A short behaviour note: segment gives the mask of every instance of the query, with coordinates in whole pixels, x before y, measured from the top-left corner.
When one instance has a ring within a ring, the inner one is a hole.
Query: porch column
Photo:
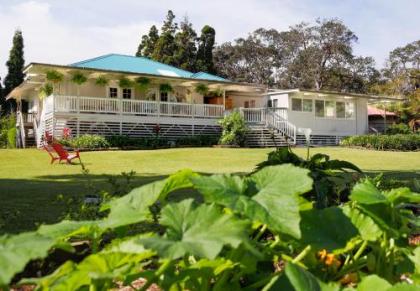
[[[225,112],[226,109],[226,90],[223,90],[223,106]]]

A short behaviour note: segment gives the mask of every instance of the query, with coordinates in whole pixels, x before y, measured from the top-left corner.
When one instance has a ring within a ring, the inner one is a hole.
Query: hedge
[[[341,141],[341,145],[346,146],[357,146],[366,148],[370,149],[381,150],[386,150],[409,151],[415,151],[420,149],[420,134],[397,134],[393,135],[363,135],[353,136],[345,138]]]

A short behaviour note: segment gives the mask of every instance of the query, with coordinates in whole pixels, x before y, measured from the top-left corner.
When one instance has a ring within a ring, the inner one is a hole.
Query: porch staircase
[[[249,129],[246,136],[246,140],[245,145],[252,148],[263,147],[277,147],[286,146],[290,143],[286,139],[284,135],[275,130],[264,125],[254,124],[256,125],[249,125],[248,128]]]
[[[246,109],[242,108],[241,112],[248,125],[248,130],[245,144],[249,147],[278,147],[292,145],[296,144],[296,127],[286,119],[284,115],[269,108],[258,108]]]

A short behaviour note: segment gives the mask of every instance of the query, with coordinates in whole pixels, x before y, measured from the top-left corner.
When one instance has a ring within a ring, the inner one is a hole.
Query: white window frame
[[[311,98],[292,97],[291,97],[290,100],[290,107],[291,111],[295,112],[304,113],[310,113],[314,112],[314,100]],[[301,110],[294,110],[293,107],[293,99],[297,99],[301,101]],[[304,108],[303,104],[304,100],[308,100],[312,102],[311,111],[305,111]]]
[[[130,88],[132,87],[128,88],[121,88],[121,99],[130,100],[136,99],[134,97],[135,95],[134,88]],[[127,89],[131,90],[130,97],[131,98],[124,98],[124,90]]]
[[[314,117],[317,119],[327,119],[332,120],[330,119],[341,120],[355,120],[356,103],[353,101],[341,100],[321,99],[315,99],[314,103],[313,101],[313,105]],[[325,107],[325,103],[329,101],[334,103],[334,116],[330,117],[325,116],[326,111]],[[322,117],[316,115],[316,101],[323,101],[324,107],[324,116]],[[345,117],[337,117],[337,102],[340,102],[345,104]],[[353,108],[353,114],[351,117],[347,117],[347,108],[348,104],[352,104]]]
[[[120,96],[120,90],[118,89],[121,89],[117,86],[107,86],[106,90],[107,90],[106,94],[107,98],[116,99],[118,99]],[[112,88],[115,89],[117,89],[117,96],[115,97],[111,97],[111,92],[110,92]]]

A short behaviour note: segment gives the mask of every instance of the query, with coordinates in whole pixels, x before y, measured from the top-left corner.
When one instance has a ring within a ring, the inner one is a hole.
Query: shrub
[[[191,136],[179,138],[174,143],[178,146],[191,146],[195,147],[206,146],[212,146],[218,143],[219,136],[213,136],[199,135],[197,136]]]
[[[245,142],[246,137],[247,127],[246,123],[242,115],[238,111],[234,111],[229,115],[225,116],[219,123],[222,127],[222,135],[219,141],[220,144],[225,145],[232,145],[243,146]]]
[[[93,135],[85,134],[87,135],[82,135],[78,137],[70,139],[64,139],[60,140],[60,143],[66,146],[69,146],[80,149],[105,149],[110,147],[110,145],[107,140],[103,137],[98,135]]]
[[[345,138],[341,141],[341,145],[346,146],[357,146],[364,147],[369,149],[384,150],[412,151],[419,150],[420,148],[420,134],[396,134],[394,135],[365,135],[353,136]]]
[[[392,135],[397,134],[409,134],[413,133],[409,126],[403,123],[399,123],[401,124],[393,124],[387,127],[386,132],[386,134]]]
[[[16,126],[16,119],[14,114],[13,114],[2,117],[0,120],[0,148],[15,148],[16,146],[16,133],[17,135]]]

